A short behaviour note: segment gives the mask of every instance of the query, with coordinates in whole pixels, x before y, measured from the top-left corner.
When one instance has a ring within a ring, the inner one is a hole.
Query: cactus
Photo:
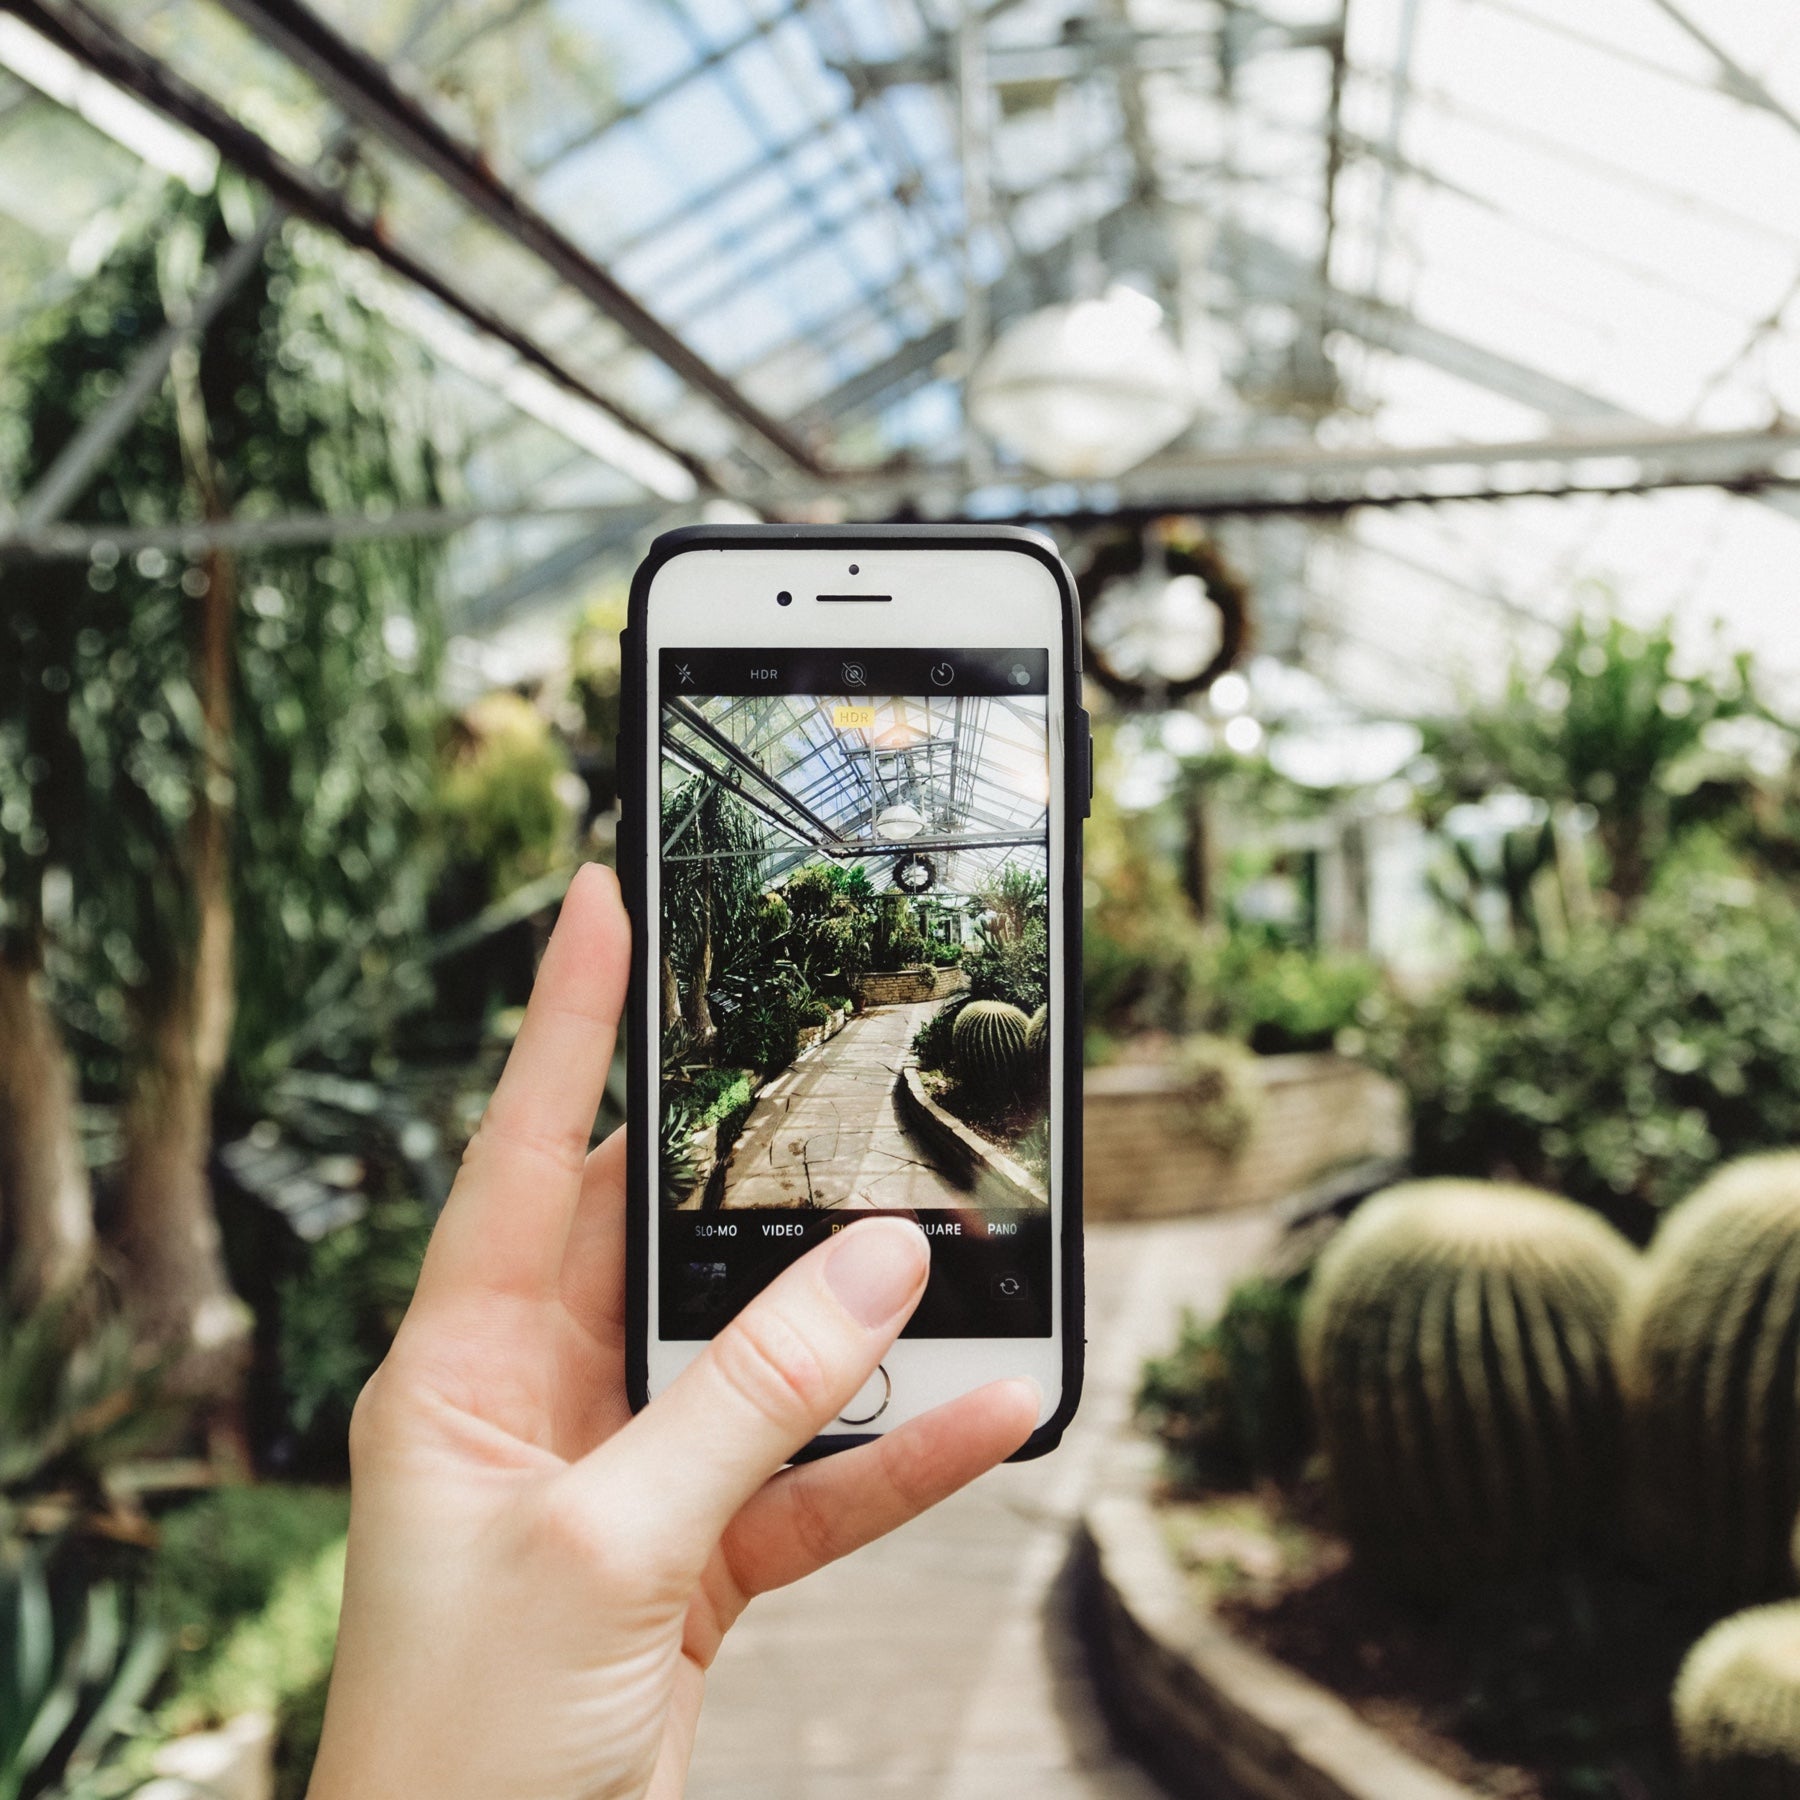
[[[1634,1258],[1627,1243],[1595,1214],[1534,1188],[1440,1179],[1401,1185],[1367,1203],[1325,1249],[1302,1314],[1302,1360],[1341,1522],[1365,1559],[1407,1585],[1430,1592],[1475,1576],[1523,1571],[1578,1538],[1605,1508],[1618,1459],[1619,1401],[1609,1344]]]
[[[1647,1254],[1645,1276],[1621,1321],[1620,1362],[1632,1440],[1637,1531],[1647,1552],[1674,1578],[1713,1604],[1737,1604],[1794,1590],[1789,1544],[1800,1493],[1800,1152],[1746,1158],[1723,1169],[1667,1216]]]
[[[965,1005],[955,1019],[952,1037],[953,1058],[957,1074],[970,1089],[992,1101],[1005,1103],[1019,1095],[1025,1065],[1028,1018],[1022,1010],[1005,1001],[979,1000]]]
[[[1031,1014],[1026,1027],[1024,1046],[1034,1079],[1039,1083],[1041,1095],[1048,1099],[1052,1042],[1047,1004],[1040,1006]]]
[[[1790,1601],[1750,1608],[1715,1625],[1688,1652],[1674,1687],[1672,1707],[1692,1800],[1800,1800],[1800,1603]]]

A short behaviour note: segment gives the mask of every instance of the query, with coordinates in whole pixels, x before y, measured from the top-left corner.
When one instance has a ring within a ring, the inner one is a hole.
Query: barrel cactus
[[[1635,1256],[1625,1241],[1594,1213],[1532,1188],[1469,1181],[1437,1180],[1401,1185],[1366,1203],[1324,1250],[1303,1308],[1301,1357],[1341,1522],[1364,1558],[1404,1584],[1431,1591],[1480,1575],[1516,1572],[1542,1562],[1593,1524],[1607,1504],[1618,1461],[1619,1401],[1610,1343]]]
[[[957,1074],[970,1089],[995,1102],[1005,1103],[1019,1096],[1026,1059],[1026,1044],[1029,1021],[1023,1010],[1005,1001],[981,1000],[968,1003],[956,1016],[952,1038],[953,1058]]]
[[[1645,1277],[1621,1321],[1620,1364],[1633,1443],[1637,1528],[1647,1550],[1668,1573],[1713,1604],[1731,1605],[1793,1591],[1789,1543],[1800,1495],[1800,1152],[1749,1157],[1724,1168],[1667,1216],[1647,1255]]]
[[[1674,1689],[1673,1705],[1677,1734],[1693,1800],[1800,1800],[1800,1601],[1759,1606],[1727,1618],[1707,1632],[1686,1656]]]
[[[1051,1054],[1051,1038],[1047,1005],[1040,1005],[1029,1017],[1026,1028],[1024,1047],[1034,1079],[1040,1084],[1042,1093],[1048,1095]]]

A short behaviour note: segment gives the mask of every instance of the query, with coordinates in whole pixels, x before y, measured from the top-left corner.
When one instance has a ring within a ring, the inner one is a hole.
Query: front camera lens
[[[850,575],[854,576],[859,573],[859,566],[855,564],[851,564],[848,571]]]
[[[792,603],[792,596],[791,592],[784,590],[779,592],[776,597],[778,605],[785,607]]]

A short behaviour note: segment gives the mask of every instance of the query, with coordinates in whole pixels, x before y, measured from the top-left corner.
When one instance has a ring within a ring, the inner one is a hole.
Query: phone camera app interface
[[[1051,1331],[1050,971],[1048,654],[1046,650],[787,650],[662,652],[660,875],[660,1312],[664,1338],[709,1338],[781,1270],[822,1239],[871,1211],[915,1218],[932,1242],[932,1276],[906,1336],[1043,1336]]]

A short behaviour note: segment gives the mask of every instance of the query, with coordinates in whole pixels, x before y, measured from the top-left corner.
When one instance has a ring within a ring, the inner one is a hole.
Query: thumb
[[[563,1477],[586,1488],[594,1505],[633,1523],[676,1561],[699,1568],[742,1505],[815,1434],[839,1415],[887,1352],[923,1292],[929,1266],[929,1246],[916,1224],[892,1217],[861,1220],[809,1253],[758,1296],[648,1408]]]

